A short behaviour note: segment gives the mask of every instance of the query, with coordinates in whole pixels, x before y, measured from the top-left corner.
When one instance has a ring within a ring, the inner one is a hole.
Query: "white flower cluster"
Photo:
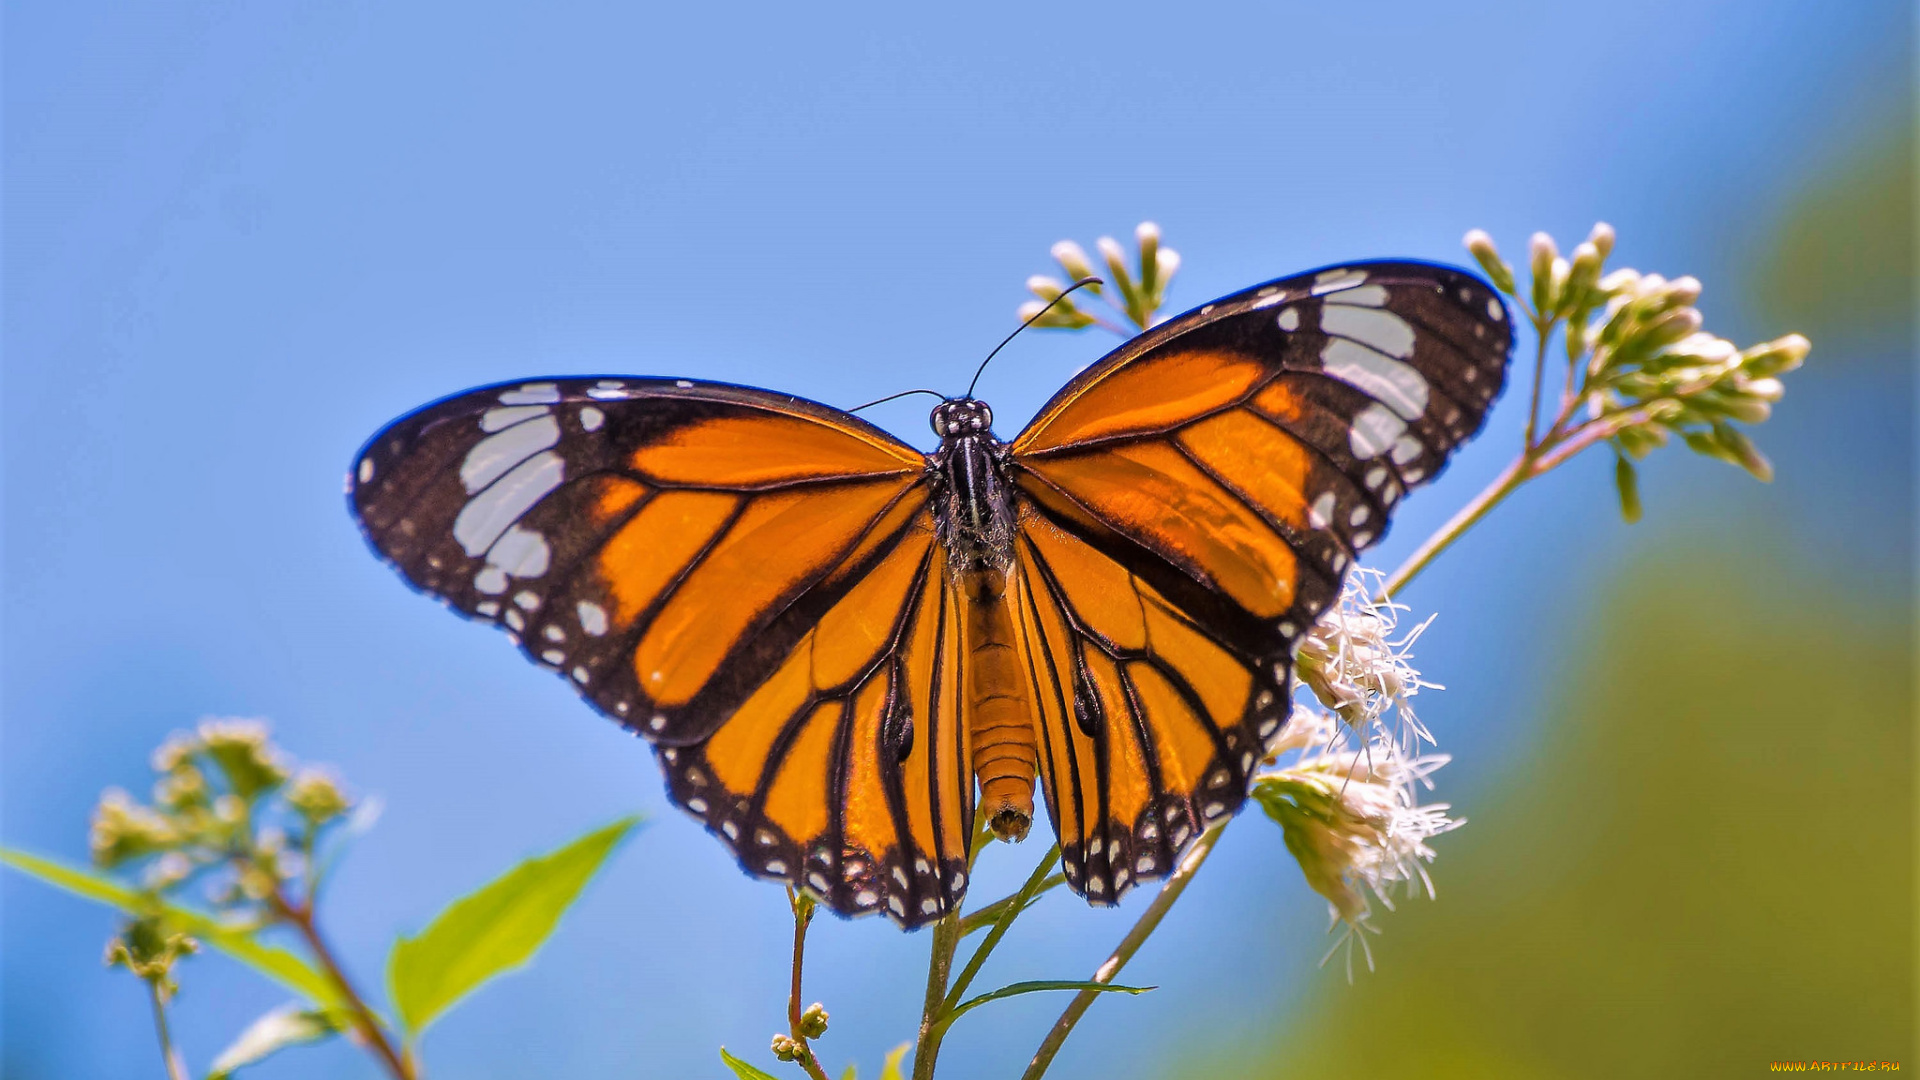
[[[1349,979],[1355,943],[1373,968],[1365,935],[1379,932],[1370,922],[1371,896],[1391,911],[1393,887],[1403,883],[1407,894],[1434,892],[1426,866],[1436,855],[1426,841],[1463,823],[1449,816],[1447,803],[1420,804],[1419,791],[1432,788],[1430,775],[1450,760],[1447,755],[1419,753],[1434,738],[1413,712],[1410,700],[1422,688],[1439,688],[1422,680],[1411,662],[1411,647],[1431,619],[1395,637],[1402,606],[1371,600],[1367,586],[1381,582],[1378,572],[1361,570],[1349,580],[1340,601],[1324,615],[1300,654],[1299,676],[1320,704],[1297,703],[1287,728],[1268,758],[1269,767],[1255,777],[1254,796],[1282,830],[1310,885],[1330,902],[1330,932],[1339,931],[1322,964],[1345,946]]]

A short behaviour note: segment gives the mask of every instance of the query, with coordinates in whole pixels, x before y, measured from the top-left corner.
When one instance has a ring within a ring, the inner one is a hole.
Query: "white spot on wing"
[[[490,409],[482,415],[480,423],[481,429],[486,432],[497,432],[538,416],[547,415],[550,411],[548,407],[540,405],[523,405],[498,407]]]
[[[1397,464],[1404,465],[1420,457],[1423,450],[1421,443],[1410,434],[1404,434],[1394,441],[1390,451],[1391,458]]]
[[[488,563],[516,578],[537,578],[545,573],[549,565],[551,551],[542,533],[515,525],[507,530],[487,553]]]
[[[492,595],[504,593],[509,583],[507,576],[499,567],[488,565],[475,575],[474,586],[477,591]],[[497,603],[494,609],[498,610]]]
[[[1320,272],[1316,277],[1310,294],[1317,296],[1362,285],[1366,280],[1367,275],[1366,271],[1340,268]]]
[[[582,600],[577,605],[577,612],[582,629],[589,635],[596,637],[605,635],[608,627],[608,620],[606,610],[595,602]]]
[[[1322,366],[1326,373],[1352,385],[1382,402],[1407,419],[1415,419],[1425,411],[1429,390],[1425,380],[1414,368],[1355,341],[1344,338],[1333,338],[1322,351]]]
[[[524,461],[466,504],[457,515],[452,532],[468,554],[475,556],[490,547],[511,525],[562,482],[565,470],[563,459],[550,451],[543,451]]]
[[[1487,304],[1487,311],[1490,318],[1496,321],[1504,321],[1505,315],[1504,307],[1497,297],[1489,297]]]
[[[1325,304],[1360,305],[1370,307],[1383,307],[1389,297],[1385,287],[1377,284],[1349,289],[1327,297]]]
[[[370,482],[374,475],[375,468],[373,460],[369,457],[361,459],[357,472],[359,483],[364,484]]]
[[[1309,506],[1308,519],[1310,526],[1316,529],[1325,529],[1331,522],[1335,504],[1335,498],[1332,492],[1324,492]]]
[[[516,390],[502,393],[499,397],[500,402],[505,405],[550,404],[558,402],[560,397],[556,384],[548,382],[524,384]]]
[[[1381,309],[1335,304],[1330,299],[1321,311],[1321,327],[1326,333],[1352,339],[1388,355],[1404,359],[1412,355],[1416,335],[1409,323],[1393,312]]]
[[[1384,405],[1372,404],[1355,416],[1349,434],[1351,450],[1356,457],[1364,460],[1374,458],[1385,452],[1406,429],[1405,421]],[[1371,471],[1368,475],[1368,486],[1378,486]],[[1377,472],[1382,481],[1386,477],[1383,469]]]
[[[584,430],[590,432],[598,430],[604,422],[605,414],[599,408],[592,406],[585,406],[580,410],[579,415],[580,424]]]
[[[1297,330],[1300,324],[1300,314],[1297,308],[1289,307],[1282,310],[1277,318],[1277,325],[1284,331],[1291,332]]]
[[[532,456],[557,444],[561,435],[558,423],[550,415],[524,423],[518,424],[488,436],[474,445],[463,461],[460,473],[465,490],[470,494],[478,492]]]

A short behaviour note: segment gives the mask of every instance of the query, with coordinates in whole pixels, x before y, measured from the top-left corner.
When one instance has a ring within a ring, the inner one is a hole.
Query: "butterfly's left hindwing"
[[[1356,553],[1380,539],[1392,509],[1411,487],[1433,479],[1455,447],[1478,430],[1503,383],[1513,333],[1499,297],[1477,277],[1443,266],[1394,262],[1353,264],[1258,286],[1188,313],[1137,337],[1072,380],[1011,445],[1014,481],[1023,498],[1018,556],[1033,688],[1046,715],[1042,774],[1070,886],[1095,902],[1109,902],[1135,882],[1164,875],[1202,827],[1231,815],[1244,801],[1252,768],[1285,720],[1292,658],[1300,639],[1335,597]]]
[[[841,912],[886,911],[910,926],[945,913],[962,893],[973,796],[957,703],[958,617],[928,509],[925,456],[854,417],[797,398],[718,384],[616,377],[543,381],[486,387],[433,404],[396,422],[366,445],[350,478],[350,502],[371,544],[412,583],[470,617],[501,625],[531,659],[564,675],[597,708],[656,743],[672,798],[729,843],[749,871],[810,888]]]

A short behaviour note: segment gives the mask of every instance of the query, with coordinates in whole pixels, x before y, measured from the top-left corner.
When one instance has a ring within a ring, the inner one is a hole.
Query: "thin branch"
[[[802,1030],[802,978],[806,932],[813,913],[813,903],[789,887],[788,896],[794,916],[794,939],[791,972],[791,983],[788,1011],[790,1034],[799,1051],[794,1058],[813,1080],[828,1080]]]
[[[189,1080],[189,1074],[179,1050],[173,1045],[165,1009],[164,994],[158,979],[147,979],[157,1036],[169,1080]]]
[[[311,908],[290,905],[278,891],[268,897],[275,914],[295,927],[350,1011],[355,1029],[395,1080],[417,1080],[417,1072],[409,1055],[404,1055],[393,1045],[379,1019],[351,983],[318,931]]]
[[[1017,898],[1017,892],[963,915],[960,924],[962,938],[989,927],[995,923],[1003,910]],[[1065,882],[1065,874],[1055,873],[1048,876],[1028,900],[1022,910],[1029,907],[1042,896]]]
[[[1529,402],[1529,410],[1526,422],[1523,443],[1526,452],[1530,453],[1536,449],[1536,430],[1544,373],[1544,362],[1553,326],[1552,322],[1542,323],[1537,317],[1534,321],[1537,344]]]
[[[988,936],[976,949],[959,975],[955,978],[942,1006],[943,1019],[955,1012],[965,991],[987,958],[1040,887],[1059,858],[1060,850],[1057,844],[1049,850],[1014,897],[1015,902],[1003,908]]]
[[[1103,984],[1110,983],[1155,929],[1207,858],[1225,827],[1233,819],[1228,818],[1204,831],[1147,908],[1091,980]],[[1084,990],[1076,995],[1045,1038],[1022,1076],[1022,1080],[1036,1080],[1044,1074],[1058,1051],[1081,1017],[1099,995],[1096,991]]]
[[[1522,453],[1478,495],[1435,532],[1384,581],[1376,596],[1376,602],[1383,602],[1386,598],[1397,595],[1431,562],[1516,488],[1532,475],[1533,461],[1529,454]]]
[[[913,1080],[931,1080],[944,1030],[941,1023],[952,961],[960,939],[959,914],[955,909],[933,924],[927,989],[922,1018],[914,1053]]]

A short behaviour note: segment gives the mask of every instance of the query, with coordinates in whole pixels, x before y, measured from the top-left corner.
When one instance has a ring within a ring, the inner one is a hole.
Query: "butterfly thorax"
[[[989,586],[1012,565],[1015,517],[1006,472],[1008,457],[1005,445],[991,431],[992,412],[984,403],[970,398],[947,401],[933,411],[932,425],[943,441],[933,457],[936,527],[948,555],[955,582],[970,586],[969,593]]]
[[[1015,515],[1006,446],[991,433],[991,410],[981,401],[965,398],[945,402],[934,410],[931,423],[943,441],[931,460],[936,531],[948,555],[948,575],[964,598],[969,718],[974,773],[979,786],[980,808],[1001,840],[1023,839],[1031,823],[1037,754],[1033,706],[1019,657],[1007,576],[1014,562]]]

